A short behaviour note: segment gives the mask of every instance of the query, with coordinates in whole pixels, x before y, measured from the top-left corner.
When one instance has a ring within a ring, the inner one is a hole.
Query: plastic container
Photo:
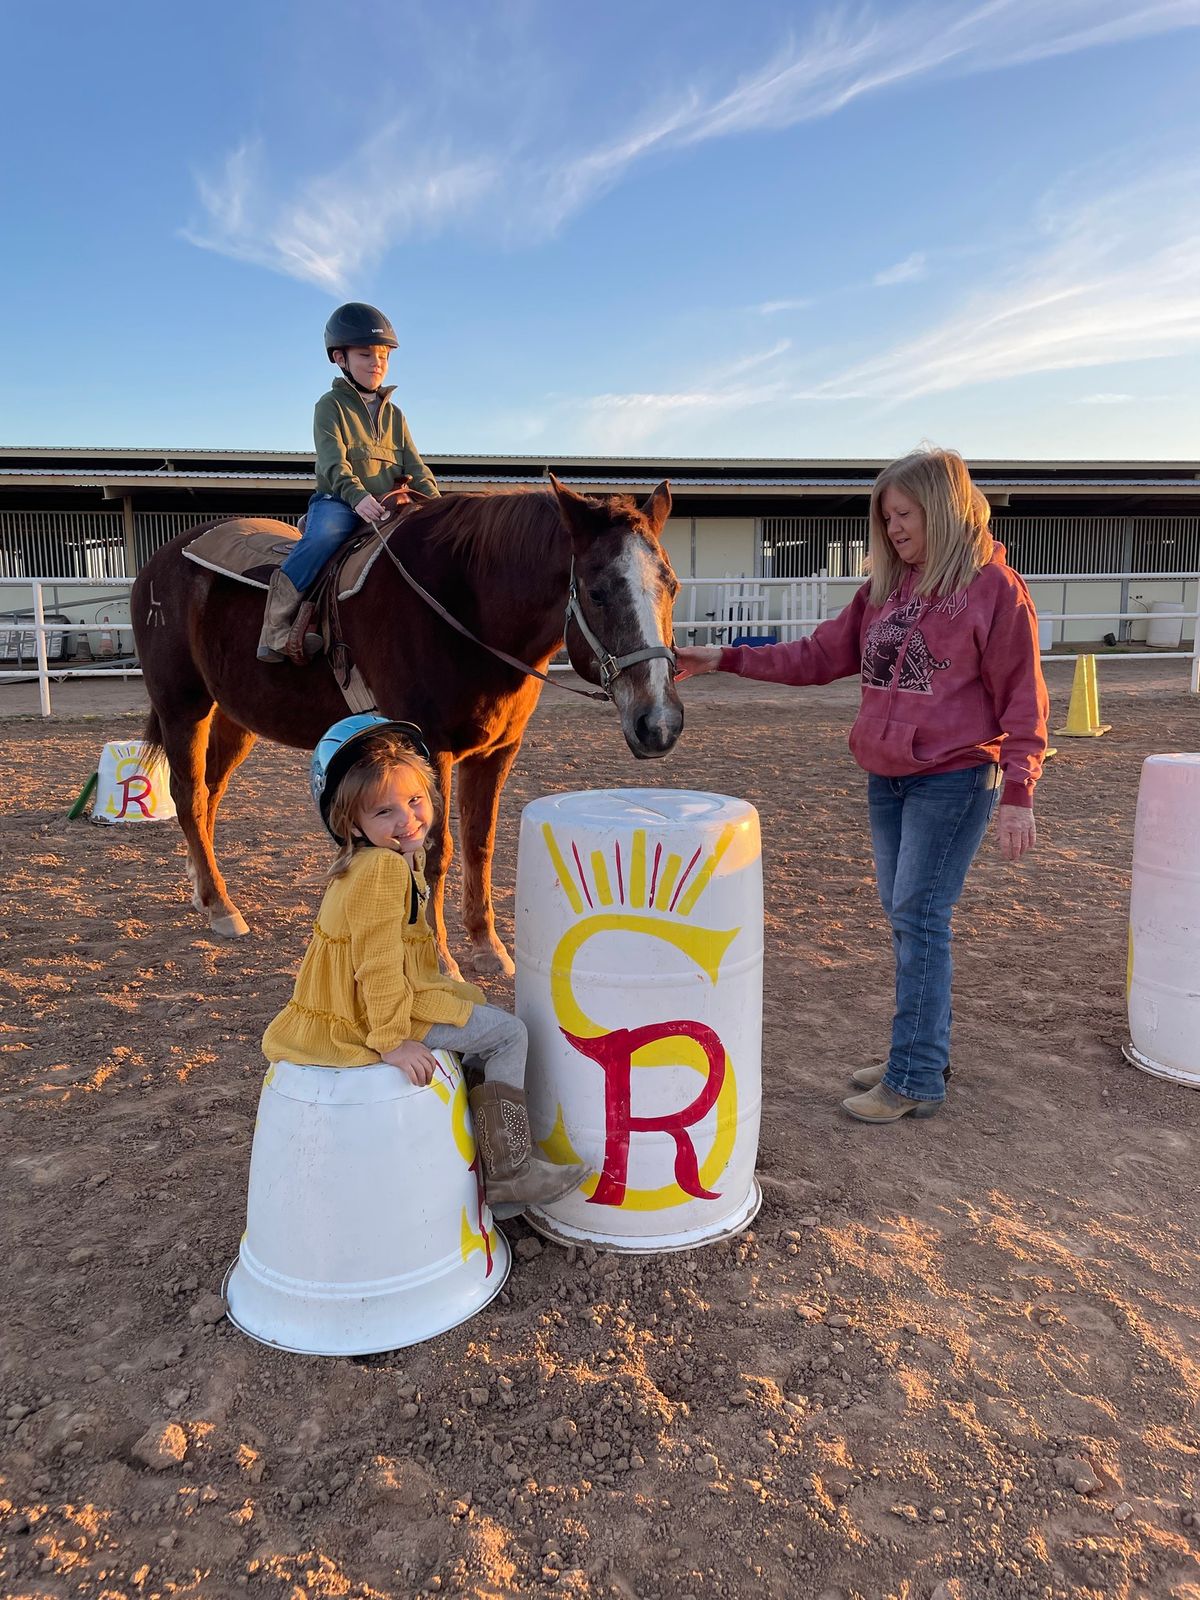
[[[1131,1039],[1125,1057],[1144,1071],[1200,1089],[1200,753],[1152,755],[1143,764],[1136,811],[1129,931],[1128,1010]]]
[[[1170,649],[1178,649],[1181,643],[1185,610],[1181,601],[1151,601],[1149,608],[1150,615],[1147,625],[1146,644],[1151,647]]]
[[[386,1065],[341,1069],[279,1062],[268,1070],[261,1093],[251,1158],[246,1231],[224,1287],[228,1315],[234,1325],[260,1342],[314,1355],[359,1355],[400,1348],[428,1339],[472,1317],[498,1293],[508,1274],[511,1254],[483,1199],[465,1084],[455,1056],[438,1051],[439,1072],[428,1088],[413,1087],[399,1070]]]
[[[100,757],[91,820],[100,823],[122,823],[169,820],[177,815],[170,789],[168,767],[161,753],[152,760],[147,760],[147,748],[139,741],[105,743]]]
[[[762,874],[758,813],[745,801],[718,795],[661,789],[626,789],[545,796],[525,807],[521,824],[516,903],[516,1009],[531,1031],[527,1086],[534,1137],[552,1160],[585,1159],[598,1173],[571,1196],[525,1215],[536,1229],[561,1242],[588,1242],[607,1249],[648,1252],[689,1248],[738,1232],[754,1218],[762,1199],[754,1174],[761,1106],[762,966]]]
[[[1051,653],[1053,647],[1056,623],[1052,620],[1038,618],[1038,639],[1039,651],[1042,655]]]

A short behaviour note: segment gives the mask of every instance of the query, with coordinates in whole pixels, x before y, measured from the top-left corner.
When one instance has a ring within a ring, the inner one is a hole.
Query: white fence
[[[1147,661],[1190,660],[1190,691],[1200,694],[1200,573],[1102,573],[1037,575],[1025,579],[1034,594],[1060,585],[1061,609],[1038,609],[1042,659],[1075,660],[1078,653],[1054,648],[1055,643],[1089,642],[1085,639],[1066,639],[1066,630],[1096,623],[1146,625],[1148,637],[1145,649],[1127,648],[1099,660]],[[740,640],[787,640],[810,634],[821,621],[840,612],[860,583],[823,574],[804,579],[682,579],[674,619],[679,643],[730,643]],[[94,579],[37,578],[22,580],[33,600],[29,610],[0,612],[0,661],[17,660],[18,668],[0,670],[0,681],[38,679],[41,715],[51,716],[50,680],[141,676],[132,649],[132,624],[126,619],[78,624],[61,617],[46,618],[45,592],[76,588],[95,594]],[[1120,595],[1140,600],[1139,609],[1075,610],[1066,605],[1070,585],[1117,586]],[[65,654],[68,632],[97,637],[101,652],[115,658],[106,666],[51,665],[51,655]],[[128,591],[133,579],[107,579],[111,591]],[[1191,648],[1183,645],[1190,628]]]

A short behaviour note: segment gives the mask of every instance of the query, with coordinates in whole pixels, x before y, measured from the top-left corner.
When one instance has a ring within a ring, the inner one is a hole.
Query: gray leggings
[[[478,1063],[486,1081],[501,1081],[523,1092],[528,1042],[527,1028],[519,1018],[490,1004],[476,1004],[466,1022],[460,1026],[434,1024],[422,1040],[430,1050],[443,1049],[459,1054],[467,1064]]]

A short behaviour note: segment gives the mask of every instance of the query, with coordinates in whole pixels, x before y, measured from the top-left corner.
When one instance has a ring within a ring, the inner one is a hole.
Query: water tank
[[[1181,601],[1151,601],[1146,641],[1148,646],[1169,649],[1179,649],[1182,638],[1184,607]]]
[[[1200,753],[1152,755],[1143,764],[1136,813],[1129,927],[1128,1006],[1131,1041],[1124,1054],[1145,1071],[1200,1088]]]
[[[762,1200],[754,1174],[761,1106],[762,971],[763,951],[761,844],[757,812],[747,801],[721,795],[664,789],[617,789],[546,796],[527,805],[522,816],[516,898],[516,1009],[531,1032],[527,1085],[534,1136],[552,1160],[585,1159],[596,1173],[574,1195],[526,1214],[533,1226],[554,1239],[642,1252],[687,1248],[735,1233],[750,1223]]]

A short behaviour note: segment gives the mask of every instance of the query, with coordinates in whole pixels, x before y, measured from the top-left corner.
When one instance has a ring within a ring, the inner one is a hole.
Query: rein
[[[444,621],[462,636],[521,673],[565,692],[603,703],[614,704],[611,685],[625,668],[649,659],[666,658],[674,668],[675,652],[665,645],[650,646],[615,658],[595,636],[584,618],[579,602],[572,553],[568,596],[565,613],[564,636],[573,620],[588,644],[600,673],[602,687],[600,691],[579,689],[559,682],[504,651],[481,640],[456,618],[410,574],[391,547],[390,538],[372,524],[372,531],[394,566],[411,589]]]

